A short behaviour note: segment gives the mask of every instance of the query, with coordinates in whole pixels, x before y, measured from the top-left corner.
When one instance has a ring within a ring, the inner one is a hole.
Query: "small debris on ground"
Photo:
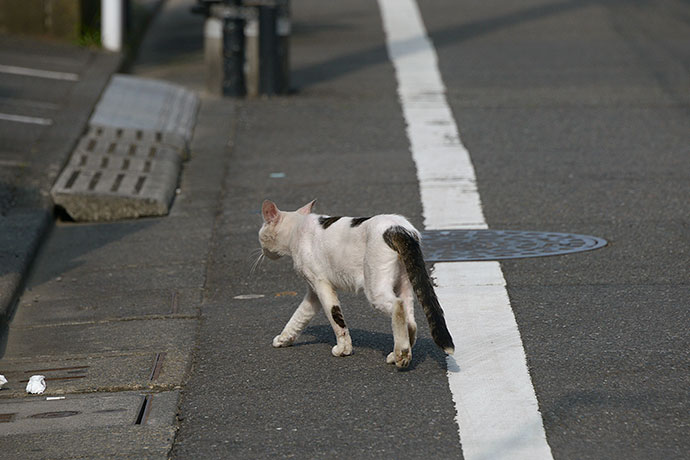
[[[46,390],[45,376],[41,375],[35,375],[31,376],[27,384],[26,392],[32,394],[41,394]]]

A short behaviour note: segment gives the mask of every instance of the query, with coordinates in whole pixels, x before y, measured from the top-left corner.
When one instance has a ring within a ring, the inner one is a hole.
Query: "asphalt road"
[[[475,167],[483,208],[490,228],[573,232],[606,237],[610,246],[590,253],[501,262],[521,336],[553,458],[682,458],[690,451],[688,394],[690,267],[688,231],[690,168],[688,160],[690,11],[684,2],[491,2],[441,1],[421,3],[421,13],[437,53],[449,103]],[[308,0],[293,3],[292,74],[296,95],[237,103],[227,141],[224,183],[216,212],[194,368],[181,400],[181,425],[173,449],[173,458],[266,458],[271,456],[305,458],[459,458],[463,456],[443,354],[434,346],[420,317],[420,337],[410,369],[403,373],[383,363],[392,346],[389,320],[370,309],[362,297],[342,296],[343,311],[352,334],[356,354],[346,358],[331,357],[332,333],[324,318],[318,316],[293,347],[275,350],[270,345],[302,297],[304,283],[292,273],[289,261],[263,264],[253,275],[249,271],[261,221],[258,211],[262,199],[270,198],[286,209],[296,208],[316,198],[318,213],[354,216],[393,212],[405,214],[421,229],[423,219],[419,191],[377,4],[363,1],[327,3]]]
[[[461,8],[451,1],[420,5],[430,34],[439,54],[440,66],[461,135],[473,158],[485,214],[491,228],[579,232],[607,238],[610,247],[587,254],[501,262],[522,336],[549,443],[555,458],[681,458],[688,454],[689,322],[690,240],[688,230],[690,211],[690,110],[690,62],[688,8],[683,2],[612,2],[521,2],[500,8],[473,1]]]

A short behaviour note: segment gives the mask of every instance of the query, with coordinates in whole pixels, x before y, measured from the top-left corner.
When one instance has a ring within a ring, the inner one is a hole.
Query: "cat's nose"
[[[281,256],[280,254],[270,251],[264,248],[263,250],[263,254],[270,259],[275,260],[279,259]]]

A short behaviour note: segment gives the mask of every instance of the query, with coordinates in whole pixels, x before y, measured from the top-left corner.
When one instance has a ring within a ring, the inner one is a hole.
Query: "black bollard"
[[[223,37],[223,94],[227,96],[236,97],[245,97],[246,91],[244,73],[244,55],[245,45],[244,32],[245,22],[241,15],[237,14],[228,15],[224,18]],[[241,0],[226,0],[224,3],[229,7],[235,7],[237,11],[241,5]]]
[[[274,95],[279,93],[278,80],[279,63],[277,62],[278,52],[277,19],[277,8],[275,4],[265,4],[258,7],[259,15],[259,93],[266,95]]]

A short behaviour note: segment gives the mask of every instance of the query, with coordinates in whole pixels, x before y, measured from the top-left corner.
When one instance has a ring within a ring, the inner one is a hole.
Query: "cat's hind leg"
[[[410,282],[405,273],[401,278],[399,283],[399,294],[404,306],[407,319],[407,324],[410,347],[413,348],[416,342],[417,330],[417,326],[414,314],[414,291]]]
[[[389,314],[391,318],[394,342],[394,350],[386,357],[386,362],[390,364],[394,364],[399,368],[406,368],[410,364],[412,356],[410,338],[411,329],[409,327],[408,317],[403,300],[397,297],[392,292],[372,295],[369,300],[375,308]],[[416,336],[416,324],[413,328]]]
[[[316,313],[321,306],[318,297],[310,287],[306,295],[284,328],[280,335],[276,336],[273,340],[272,345],[277,348],[290,346],[297,338]]]
[[[322,306],[324,312],[331,325],[336,336],[337,343],[332,349],[333,356],[347,356],[352,354],[352,343],[348,328],[345,322],[337,295],[331,284],[324,281],[316,283],[314,287]]]
[[[390,364],[394,362],[397,368],[405,368],[409,366],[412,356],[407,317],[407,313],[402,300],[397,299],[392,310],[392,325],[394,340],[394,350],[387,357],[386,362]]]
[[[379,260],[376,264],[370,262],[369,266],[378,266],[378,270],[369,270],[365,272],[365,294],[373,307],[391,316],[394,344],[394,349],[386,358],[387,363],[394,364],[399,368],[407,368],[412,360],[412,348],[416,335],[416,325],[413,314],[410,323],[405,303],[412,299],[407,296],[400,281],[404,268],[397,259],[397,254],[390,250],[390,254],[385,254],[388,260],[383,261]],[[401,294],[400,298],[396,295],[396,291]]]

